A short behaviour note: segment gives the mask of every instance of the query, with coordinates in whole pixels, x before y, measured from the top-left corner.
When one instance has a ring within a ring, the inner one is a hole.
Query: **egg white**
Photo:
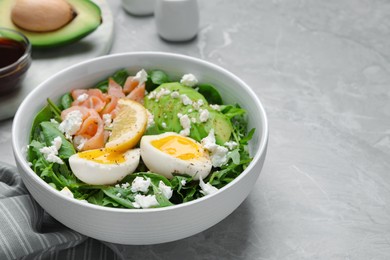
[[[191,138],[185,137],[173,132],[168,132],[158,135],[147,135],[142,137],[140,144],[141,153],[141,157],[143,161],[150,171],[164,176],[169,179],[173,178],[173,173],[178,174],[184,174],[192,176],[194,180],[204,179],[210,173],[212,166],[208,153],[204,151],[200,144]],[[201,148],[202,154],[200,157],[186,160],[181,159],[170,155],[162,151],[155,147],[151,143],[152,141],[167,137],[173,135],[180,136],[184,138],[188,139],[196,143]]]
[[[69,158],[69,162],[71,169],[77,178],[86,183],[92,185],[107,185],[114,184],[122,180],[126,176],[134,172],[137,167],[139,163],[140,157],[140,149],[134,149],[126,151],[123,155],[126,161],[119,163],[114,162],[109,164],[100,163],[92,160],[86,159],[80,157],[79,153],[74,154]]]

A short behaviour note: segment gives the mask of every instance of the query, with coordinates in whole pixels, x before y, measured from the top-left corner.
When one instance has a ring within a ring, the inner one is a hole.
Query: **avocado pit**
[[[67,24],[75,17],[75,13],[71,5],[67,1],[63,0],[17,0],[14,5],[11,12],[11,18],[13,23],[20,28],[28,31],[37,32],[45,32],[54,31],[59,29]]]

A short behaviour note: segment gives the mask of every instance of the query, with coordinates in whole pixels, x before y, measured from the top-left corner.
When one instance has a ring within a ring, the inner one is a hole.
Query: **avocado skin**
[[[204,104],[200,108],[209,110],[209,118],[206,122],[202,123],[201,122],[191,123],[191,130],[190,137],[199,142],[205,137],[207,136],[211,129],[214,129],[217,144],[222,145],[230,139],[233,129],[231,122],[225,115],[218,111],[211,109],[205,97],[201,94],[192,88],[184,86],[177,82],[163,84],[158,87],[154,91],[158,92],[163,88],[170,90],[172,92],[177,91],[182,95],[186,95],[193,101],[202,100]],[[148,130],[147,134],[158,134],[171,131],[179,133],[182,129],[177,113],[180,113],[184,115],[186,114],[191,118],[199,119],[199,111],[195,110],[193,106],[189,105],[185,106],[182,102],[180,98],[173,98],[169,95],[161,96],[158,102],[153,98],[149,99],[147,95],[144,100],[144,105],[154,116],[155,125]],[[164,123],[166,124],[166,129],[161,125]]]
[[[13,0],[2,0],[0,3],[0,27],[3,27],[19,31],[25,35],[30,41],[32,46],[37,49],[50,48],[61,46],[77,41],[85,37],[97,29],[102,22],[101,10],[95,3],[89,0],[66,0],[72,7],[76,14],[75,18],[66,25],[57,30],[48,32],[33,32],[24,30],[18,27],[12,22],[11,15],[11,11],[13,3]]]

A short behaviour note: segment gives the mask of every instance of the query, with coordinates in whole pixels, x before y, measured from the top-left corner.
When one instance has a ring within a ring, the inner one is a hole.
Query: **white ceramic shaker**
[[[152,15],[154,12],[156,0],[122,0],[122,7],[129,13],[133,15],[140,16]]]
[[[196,36],[198,32],[199,26],[199,9],[197,0],[156,0],[155,11],[155,19],[157,31],[160,36],[164,39],[170,41],[185,41],[190,40]]]

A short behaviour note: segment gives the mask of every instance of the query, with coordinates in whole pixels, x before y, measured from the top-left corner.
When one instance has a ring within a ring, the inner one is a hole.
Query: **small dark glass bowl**
[[[0,27],[0,39],[6,39],[18,42],[23,46],[24,52],[18,60],[13,63],[8,65],[4,67],[0,67],[0,95],[8,94],[20,88],[21,84],[27,73],[26,73],[31,64],[31,44],[27,37],[21,33],[17,31],[10,29]]]

